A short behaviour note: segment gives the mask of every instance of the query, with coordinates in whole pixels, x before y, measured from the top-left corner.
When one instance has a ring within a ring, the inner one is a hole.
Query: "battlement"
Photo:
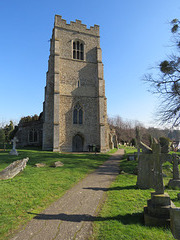
[[[87,25],[83,24],[82,24],[80,20],[76,20],[76,22],[71,21],[70,24],[67,24],[66,20],[62,19],[62,16],[58,15],[55,15],[55,21],[54,26],[57,27],[58,27],[70,30],[79,32],[93,35],[98,36],[99,36],[99,26],[97,25],[92,26],[94,27],[87,28]]]

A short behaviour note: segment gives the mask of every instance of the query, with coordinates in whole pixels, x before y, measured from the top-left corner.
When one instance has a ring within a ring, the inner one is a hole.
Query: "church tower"
[[[56,15],[50,48],[50,52],[46,82],[45,93],[45,99],[43,109],[44,118],[43,129],[43,149],[47,150],[71,152],[72,151],[88,151],[93,144],[101,151],[107,151],[109,147],[109,137],[107,119],[107,109],[105,93],[105,83],[103,75],[103,71],[102,54],[100,44],[99,26],[95,25],[89,29],[78,20],[69,24],[58,15]]]

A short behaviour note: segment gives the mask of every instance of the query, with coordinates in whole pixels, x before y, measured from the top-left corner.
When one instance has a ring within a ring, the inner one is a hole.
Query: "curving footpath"
[[[105,196],[105,193],[111,183],[115,179],[119,172],[119,161],[124,153],[123,149],[120,149],[115,153],[102,165],[94,172],[90,174],[71,189],[67,191],[65,195],[55,202],[48,208],[41,213],[36,215],[28,224],[25,229],[21,231],[12,238],[12,240],[72,240],[85,240],[91,235],[92,231],[92,222],[96,220],[97,213],[100,206]]]

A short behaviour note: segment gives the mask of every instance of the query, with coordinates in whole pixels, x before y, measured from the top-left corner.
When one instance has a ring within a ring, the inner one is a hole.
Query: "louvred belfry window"
[[[85,60],[84,59],[84,44],[80,41],[74,41],[73,44],[73,59]]]

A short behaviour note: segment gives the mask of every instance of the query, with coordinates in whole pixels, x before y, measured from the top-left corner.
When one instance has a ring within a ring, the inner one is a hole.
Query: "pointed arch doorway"
[[[82,152],[83,150],[83,148],[84,140],[82,136],[78,134],[77,134],[73,137],[72,144],[72,151],[75,152]]]

